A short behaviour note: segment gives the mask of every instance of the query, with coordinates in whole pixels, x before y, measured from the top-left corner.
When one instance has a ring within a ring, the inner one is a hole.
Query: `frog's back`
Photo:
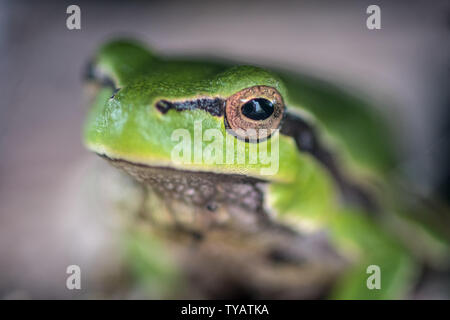
[[[287,88],[289,99],[289,107],[300,108],[310,113],[331,136],[338,138],[339,146],[344,148],[352,159],[364,167],[375,171],[379,174],[386,176],[396,165],[397,158],[396,149],[396,142],[385,118],[366,101],[343,91],[325,82],[304,75],[285,72],[278,73]]]

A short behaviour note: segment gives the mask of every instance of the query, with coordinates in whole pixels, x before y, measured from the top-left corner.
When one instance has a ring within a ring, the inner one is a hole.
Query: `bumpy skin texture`
[[[266,181],[268,186],[257,208],[263,206],[277,214],[277,219],[293,225],[302,233],[325,232],[340,255],[350,264],[334,285],[329,297],[348,298],[397,298],[402,296],[414,277],[414,264],[410,255],[395,237],[382,226],[370,212],[342,201],[340,190],[326,168],[309,154],[299,150],[293,138],[280,133],[279,146],[280,154],[279,171],[274,175],[261,177],[260,170],[265,164],[208,164],[206,159],[196,164],[173,164],[170,153],[178,142],[171,139],[173,129],[184,128],[193,136],[195,121],[201,121],[203,132],[208,129],[219,129],[226,135],[223,116],[217,116],[200,109],[183,111],[170,110],[164,114],[155,107],[157,100],[182,101],[204,98],[226,98],[243,89],[262,85],[275,88],[282,95],[289,112],[296,110],[317,127],[319,135],[335,152],[343,171],[355,180],[385,182],[395,162],[391,140],[386,138],[387,131],[379,116],[355,99],[342,94],[336,90],[302,77],[280,72],[270,72],[257,67],[211,62],[162,58],[155,55],[137,43],[126,41],[114,41],[103,46],[95,58],[97,78],[108,77],[119,90],[113,94],[113,88],[101,88],[89,113],[84,131],[85,143],[89,149],[116,161],[124,161],[126,170],[143,183],[145,175],[150,182],[153,168],[173,168],[187,175],[192,171],[226,175],[237,175]],[[370,265],[379,265],[382,271],[382,290],[368,290],[366,286],[366,268]],[[152,168],[148,173],[132,174],[135,166]],[[248,143],[235,139],[235,144],[243,144],[247,157],[250,151]],[[272,138],[258,144],[267,144],[270,150]],[[204,200],[198,210],[207,212]],[[334,271],[326,273],[336,275],[337,268],[333,266]],[[390,211],[382,207],[383,214]],[[203,141],[203,147],[209,144]]]

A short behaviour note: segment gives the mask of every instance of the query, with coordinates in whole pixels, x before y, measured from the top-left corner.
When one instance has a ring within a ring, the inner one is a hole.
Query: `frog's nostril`
[[[94,61],[91,61],[87,63],[87,64],[84,71],[83,76],[84,81],[89,82],[93,82],[97,83],[102,87],[109,87],[115,90],[119,87],[117,83],[110,74],[109,74],[97,66]]]

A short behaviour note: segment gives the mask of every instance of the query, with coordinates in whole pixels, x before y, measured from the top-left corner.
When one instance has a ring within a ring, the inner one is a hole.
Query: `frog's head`
[[[285,105],[287,100],[286,91],[282,82],[275,74],[257,67],[243,65],[235,66],[216,63],[159,58],[136,43],[125,41],[116,41],[103,46],[96,56],[89,73],[91,79],[103,84],[89,113],[84,136],[86,145],[93,151],[108,158],[151,167],[165,167],[183,170],[233,174],[243,174],[267,180],[289,180],[293,175],[293,161],[298,162],[297,146],[294,140],[278,131],[282,124],[288,123]],[[286,134],[292,134],[293,126],[287,127]]]

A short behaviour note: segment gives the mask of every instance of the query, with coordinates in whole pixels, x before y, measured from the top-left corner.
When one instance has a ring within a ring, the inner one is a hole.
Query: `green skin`
[[[340,201],[340,191],[327,169],[308,153],[299,151],[293,138],[280,133],[279,145],[280,157],[278,173],[271,176],[260,176],[260,170],[264,164],[208,164],[208,158],[199,164],[174,164],[171,160],[171,151],[180,142],[171,140],[172,131],[179,128],[186,128],[193,137],[194,121],[202,121],[203,131],[212,128],[217,129],[227,136],[223,117],[214,116],[203,110],[169,111],[163,115],[153,106],[160,98],[170,101],[189,100],[199,97],[226,98],[243,89],[262,85],[275,88],[282,96],[288,111],[296,110],[315,125],[321,138],[339,157],[339,166],[355,181],[360,181],[379,196],[381,191],[368,182],[375,182],[379,186],[387,186],[390,174],[395,167],[396,159],[388,132],[379,115],[359,101],[313,80],[280,72],[272,72],[256,67],[216,62],[172,59],[157,56],[137,43],[123,40],[106,43],[95,57],[96,67],[114,81],[116,87],[121,89],[111,98],[114,89],[105,86],[99,91],[87,118],[84,133],[84,144],[92,151],[110,158],[154,166],[172,167],[177,169],[230,174],[237,172],[271,181],[265,197],[268,206],[277,213],[278,218],[304,229],[327,230],[334,244],[353,264],[339,281],[332,292],[331,298],[385,299],[403,297],[417,273],[417,264],[407,249],[383,221],[366,212],[363,208]],[[366,268],[370,265],[379,265],[382,271],[381,290],[368,290],[366,284],[367,277]],[[381,201],[378,196],[384,214],[392,214],[387,204]],[[245,144],[247,154],[249,143],[236,139],[236,144]],[[268,139],[260,144],[272,142]]]

